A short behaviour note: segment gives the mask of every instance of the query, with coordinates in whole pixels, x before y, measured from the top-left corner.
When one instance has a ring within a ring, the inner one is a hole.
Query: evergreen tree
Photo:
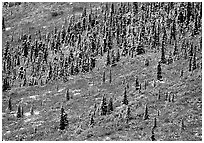
[[[126,113],[126,122],[128,125],[128,123],[130,119],[130,106],[127,106]]]
[[[33,106],[31,106],[30,110],[30,114],[33,115],[34,115],[34,113]]]
[[[64,110],[63,105],[61,108],[60,121],[60,126],[59,124],[60,128],[59,126],[60,130],[64,130],[65,128],[68,124],[67,117],[67,115]]]
[[[120,60],[120,52],[119,48],[118,48],[116,56],[116,61],[119,62]]]
[[[151,141],[156,141],[154,131],[154,129],[152,129],[152,130],[151,134],[152,132],[151,138],[150,136]]]
[[[182,118],[181,123],[181,131],[185,129],[184,118]]]
[[[194,50],[193,61],[192,66],[192,70],[195,70],[197,65],[196,64],[196,46]]]
[[[105,72],[104,70],[102,80],[104,84],[105,82]]]
[[[184,75],[183,70],[182,68],[180,75],[180,77],[183,77],[183,73]]]
[[[161,63],[166,63],[165,53],[164,46],[164,41],[162,41],[161,55]]]
[[[8,107],[9,111],[12,111],[12,107],[11,98],[10,96],[8,102]]]
[[[161,76],[162,72],[161,67],[160,61],[157,67],[157,79],[160,80],[162,79],[162,74]]]
[[[175,41],[174,45],[174,49],[173,54],[174,56],[178,54],[177,42]]]
[[[110,70],[109,79],[109,83],[113,82],[112,81],[112,77],[111,68]]]
[[[149,118],[147,105],[146,103],[144,113],[143,120],[147,120]]]
[[[153,128],[154,130],[157,126],[157,121],[155,116],[153,124]]]
[[[110,65],[111,64],[110,57],[110,50],[108,49],[107,57],[106,66]]]
[[[22,105],[21,107],[21,117],[25,116],[24,115],[24,110]]]
[[[149,66],[149,60],[147,59],[145,59],[145,66]]]
[[[192,57],[190,57],[189,62],[189,72],[192,71]]]
[[[125,86],[125,89],[124,93],[123,102],[122,103],[126,105],[128,105],[127,93],[126,88]]]
[[[174,94],[172,94],[171,102],[173,103],[174,101]]]
[[[107,113],[107,105],[105,96],[103,96],[101,104],[101,116],[108,114]]]
[[[160,100],[161,99],[160,90],[159,91],[158,95],[157,100]]]
[[[2,21],[2,31],[5,31],[6,28],[5,24],[5,20],[3,16]]]
[[[107,113],[110,114],[113,110],[113,103],[112,98],[110,98],[107,109]]]
[[[138,79],[138,77],[136,77],[135,82],[136,91],[137,90],[139,90],[140,86]]]
[[[17,113],[17,118],[21,118],[21,108],[20,103],[17,108],[17,112],[16,115]]]
[[[69,101],[70,100],[69,89],[67,89],[65,96],[66,101]]]

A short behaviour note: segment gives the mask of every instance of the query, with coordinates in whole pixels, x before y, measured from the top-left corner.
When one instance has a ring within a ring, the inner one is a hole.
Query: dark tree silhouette
[[[126,105],[128,105],[127,93],[126,88],[125,86],[125,89],[123,99],[122,103]]]
[[[157,68],[157,79],[160,80],[162,79],[162,74],[161,76],[162,72],[161,65],[159,61]]]

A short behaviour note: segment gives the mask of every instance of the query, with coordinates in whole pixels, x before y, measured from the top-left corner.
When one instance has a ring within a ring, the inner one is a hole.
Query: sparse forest
[[[105,2],[86,3],[82,2],[67,3],[63,2],[37,2],[3,2],[2,7],[2,140],[11,141],[82,141],[86,140],[91,141],[168,141],[202,141],[202,2],[119,2],[115,3]]]

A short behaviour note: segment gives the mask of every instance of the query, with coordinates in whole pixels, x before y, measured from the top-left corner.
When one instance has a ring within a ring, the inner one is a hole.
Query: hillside
[[[107,58],[109,55],[109,50],[103,54],[93,53],[87,50],[88,56],[93,57],[97,60],[92,70],[90,65],[88,72],[77,72],[74,74],[69,74],[65,79],[52,70],[53,74],[52,79],[47,81],[47,71],[49,71],[49,61],[55,70],[55,57],[60,57],[62,53],[65,58],[70,56],[70,49],[79,48],[81,44],[71,45],[67,44],[61,46],[62,52],[57,48],[57,53],[48,48],[48,63],[41,63],[45,71],[39,71],[34,78],[38,80],[36,84],[30,86],[28,82],[32,72],[32,65],[37,61],[26,63],[23,55],[20,55],[20,64],[13,68],[17,70],[22,66],[26,69],[26,84],[24,85],[24,80],[17,78],[12,81],[12,86],[8,89],[2,92],[2,140],[11,141],[23,140],[28,141],[68,141],[72,140],[77,141],[99,141],[105,140],[108,141],[150,141],[153,134],[156,141],[202,141],[202,48],[200,44],[202,27],[198,28],[198,33],[192,36],[190,26],[194,24],[193,20],[186,29],[183,35],[176,34],[177,41],[178,53],[172,56],[172,63],[161,63],[161,72],[162,80],[158,80],[158,63],[161,61],[163,44],[162,41],[164,34],[159,33],[159,45],[152,49],[152,41],[148,39],[148,28],[145,28],[145,33],[142,37],[139,19],[135,25],[137,34],[134,38],[139,35],[134,46],[139,47],[141,41],[146,53],[136,54],[137,48],[132,55],[129,51],[123,57],[124,40],[121,48],[117,42],[117,38],[112,35],[112,48],[110,52],[120,50],[120,60],[113,65],[107,65]],[[16,49],[18,45],[22,46],[23,41],[18,41],[19,34],[30,34],[34,42],[38,37],[37,33],[40,29],[43,39],[48,32],[52,33],[56,26],[60,31],[65,22],[64,19],[75,13],[76,19],[80,19],[80,13],[83,13],[85,6],[87,9],[87,13],[91,13],[90,7],[94,9],[105,7],[105,3],[62,3],[22,3],[19,5],[7,8],[3,7],[3,15],[5,18],[5,25],[12,28],[3,32],[2,36],[3,46],[13,35],[14,39],[10,44],[11,51]],[[187,44],[183,46],[183,41],[187,41],[196,48],[194,48],[196,55],[196,68],[189,71],[189,60],[191,56],[189,54],[191,47]],[[113,111],[105,115],[101,115],[101,103],[105,96],[107,104],[112,97],[113,105]],[[64,130],[59,130],[62,106],[67,114],[67,118],[68,124]],[[170,53],[174,51],[176,45],[166,42],[165,49],[166,59],[170,59]],[[17,114],[18,104],[23,108],[23,117],[17,119]],[[95,32],[93,29],[82,32],[82,41],[88,39],[84,33]],[[2,70],[3,76],[1,78],[13,76],[6,70]],[[123,104],[125,90],[127,95],[128,105]],[[136,82],[137,77],[141,88],[139,89],[135,86]],[[8,109],[9,97],[11,100],[11,110]],[[186,57],[182,47],[186,48],[188,52]],[[66,95],[68,89],[70,99],[66,100]],[[137,8],[142,9],[143,4],[140,3]],[[179,7],[179,3],[175,3],[175,9]],[[144,119],[145,109],[148,118]],[[138,11],[138,17],[143,17],[141,13]],[[167,29],[168,38],[171,30]],[[56,10],[57,16],[51,14]],[[148,58],[149,65],[144,64]],[[105,82],[103,82],[103,76],[105,72]],[[105,45],[102,42],[96,46]],[[31,107],[33,107],[33,114],[31,115]],[[117,3],[114,11],[118,10]],[[127,114],[128,106],[131,111]],[[102,35],[101,29],[98,38]],[[154,14],[157,19],[159,14]],[[73,64],[74,62],[69,65],[71,69]],[[146,20],[147,24],[152,22]],[[58,61],[56,65],[61,65]],[[59,71],[63,70],[59,66]],[[109,33],[108,30],[103,33]],[[109,9],[111,5],[109,2]]]

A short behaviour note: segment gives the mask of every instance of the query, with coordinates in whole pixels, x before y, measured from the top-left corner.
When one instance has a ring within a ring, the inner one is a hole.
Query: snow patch
[[[8,132],[4,133],[4,135],[9,134],[12,132],[10,131],[6,131]]]
[[[11,27],[7,27],[5,30],[7,31],[11,29]]]
[[[78,89],[74,89],[76,90],[71,90],[72,93],[80,92],[82,90]]]
[[[63,89],[58,90],[58,92],[62,92],[65,88],[61,88]]]
[[[35,99],[40,95],[32,95],[34,96],[30,96],[29,98]]]
[[[80,95],[80,93],[75,93],[74,96]]]

